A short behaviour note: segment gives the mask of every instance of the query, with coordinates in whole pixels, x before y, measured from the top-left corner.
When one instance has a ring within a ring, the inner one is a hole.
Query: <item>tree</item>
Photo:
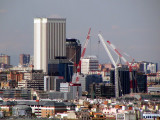
[[[48,119],[50,116],[50,114],[48,114],[47,117]]]

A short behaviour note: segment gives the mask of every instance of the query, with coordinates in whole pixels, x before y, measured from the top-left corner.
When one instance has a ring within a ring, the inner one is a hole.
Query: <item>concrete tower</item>
[[[66,19],[58,18],[35,18],[34,21],[34,69],[37,70],[44,70],[42,71],[48,73],[48,64],[53,62],[52,61],[57,57],[65,57],[66,55]]]

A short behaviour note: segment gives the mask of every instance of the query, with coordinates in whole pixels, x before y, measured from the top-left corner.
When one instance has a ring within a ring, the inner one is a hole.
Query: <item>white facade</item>
[[[24,80],[31,80],[32,78],[32,73],[31,72],[27,72],[25,73],[24,74]]]
[[[21,80],[23,81],[19,81],[18,84],[18,88],[27,88],[27,84],[26,80]]]
[[[69,83],[60,83],[60,92],[70,92],[69,85]]]
[[[86,74],[87,74],[91,71],[98,71],[98,60],[96,56],[87,56],[82,59],[81,60],[81,73]]]
[[[66,40],[66,19],[50,18],[35,18],[34,21],[34,69],[37,70],[44,70],[42,71],[48,73],[48,63],[49,63],[57,57],[65,57],[66,55],[66,48],[65,44]]]

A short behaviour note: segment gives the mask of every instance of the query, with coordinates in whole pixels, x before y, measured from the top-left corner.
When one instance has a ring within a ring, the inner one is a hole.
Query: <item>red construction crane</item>
[[[84,55],[85,54],[88,43],[88,42],[90,38],[90,33],[91,29],[90,27],[87,35],[86,41],[84,45],[83,51],[82,52],[81,57],[78,64],[77,69],[76,82],[77,84],[79,81],[79,77],[81,70],[81,59],[83,59]]]
[[[133,93],[133,81],[132,68],[133,67],[131,63],[130,65],[129,63],[122,55],[116,48],[113,44],[112,45],[110,41],[107,41],[107,43],[111,46],[112,50],[113,48],[114,50],[121,59],[127,64],[129,68],[130,78],[130,92]],[[137,83],[135,79],[135,83],[137,87]]]

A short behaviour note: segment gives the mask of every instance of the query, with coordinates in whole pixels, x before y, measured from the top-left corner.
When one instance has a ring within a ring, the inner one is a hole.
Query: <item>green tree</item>
[[[48,119],[50,116],[50,114],[48,114],[47,117]]]

